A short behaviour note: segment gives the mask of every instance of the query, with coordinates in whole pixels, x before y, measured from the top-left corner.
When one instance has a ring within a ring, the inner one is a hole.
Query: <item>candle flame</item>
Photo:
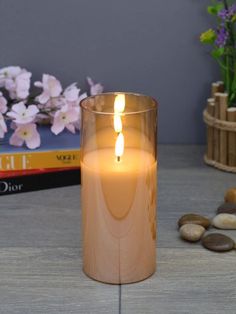
[[[115,154],[117,158],[118,162],[119,161],[121,156],[123,155],[124,151],[124,137],[122,133],[119,133],[119,134],[116,141],[115,150]]]
[[[122,121],[120,115],[115,114],[114,117],[114,128],[116,133],[118,133],[122,132]]]
[[[117,115],[117,113],[122,113],[124,111],[125,107],[125,96],[124,94],[120,94],[116,96],[114,104],[114,111]]]
[[[125,108],[125,95],[121,94],[120,94],[116,96],[114,104],[114,114],[115,112],[114,119],[114,128],[116,133],[118,133],[122,132],[122,123],[121,116]]]
[[[115,153],[118,162],[120,161],[120,157],[123,155],[124,151],[124,137],[122,131],[123,128],[122,123],[122,114],[125,108],[125,96],[124,94],[120,94],[115,97],[114,106],[114,129],[115,131],[118,135],[116,142],[115,149]]]

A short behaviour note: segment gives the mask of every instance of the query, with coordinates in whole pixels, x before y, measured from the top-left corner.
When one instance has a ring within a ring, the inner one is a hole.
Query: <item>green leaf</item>
[[[216,15],[217,13],[214,7],[215,6],[208,6],[207,8],[207,12],[212,15]]]
[[[236,77],[235,77],[232,84],[232,90],[235,90],[234,94],[235,92],[236,94]]]
[[[200,41],[205,44],[213,44],[215,42],[216,38],[216,34],[214,30],[210,29],[200,35]]]
[[[236,14],[232,17],[231,21],[234,23],[236,22]]]
[[[230,97],[230,102],[234,101],[236,95],[235,92],[233,92]]]
[[[208,13],[212,15],[217,15],[224,7],[223,3],[216,3],[215,5],[209,6],[207,8]]]
[[[219,58],[224,54],[225,50],[223,47],[222,48],[218,48],[213,50],[211,54],[212,54],[213,58],[218,59]]]

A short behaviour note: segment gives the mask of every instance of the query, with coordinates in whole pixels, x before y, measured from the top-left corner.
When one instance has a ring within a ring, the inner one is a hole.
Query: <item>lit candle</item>
[[[122,122],[121,115],[123,112],[125,108],[125,95],[121,94],[120,94],[116,96],[114,104],[114,129],[118,134],[118,135],[115,146],[115,154],[117,158],[117,161],[120,162],[120,159],[123,154],[124,150],[124,137],[122,131],[123,125],[122,127]]]
[[[156,263],[156,191],[157,165],[155,151],[156,143],[149,137],[138,130],[131,127],[128,122],[135,120],[132,116],[126,117],[125,108],[126,108],[125,99],[129,97],[119,93],[114,102],[113,122],[113,131],[115,139],[115,146],[107,145],[105,141],[101,141],[105,147],[99,147],[86,151],[86,142],[91,142],[91,138],[86,140],[86,134],[90,133],[84,129],[82,133],[83,153],[81,165],[82,175],[82,199],[83,221],[83,254],[84,270],[87,275],[97,280],[109,283],[128,283],[142,280],[149,276],[155,271]],[[105,128],[96,133],[96,140],[102,136],[111,139],[112,128]],[[146,119],[149,113],[147,108],[145,118],[140,117],[143,122],[141,128],[153,116]],[[88,110],[85,100],[82,104],[82,110]],[[152,104],[153,114],[157,107]],[[153,128],[150,132],[157,132]],[[127,121],[123,122],[123,117]]]

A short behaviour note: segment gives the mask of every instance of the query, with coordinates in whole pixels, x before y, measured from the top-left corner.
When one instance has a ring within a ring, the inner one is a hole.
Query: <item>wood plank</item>
[[[82,269],[81,252],[76,248],[0,248],[0,313],[23,314],[34,314],[38,313],[49,314],[55,314],[64,313],[68,314],[77,313],[85,314],[92,313],[113,313],[117,314],[119,306],[119,286],[110,286],[99,283],[88,278],[83,274]]]
[[[80,186],[0,197],[0,313],[31,313],[119,313],[119,287],[101,284],[86,277],[82,272],[81,249],[81,239]],[[176,223],[180,216],[191,211],[213,217],[217,207],[222,201],[226,189],[235,185],[235,174],[225,173],[206,166],[203,162],[204,146],[159,145],[158,195],[158,267],[157,274],[146,281],[132,285],[122,286],[121,313],[167,313],[196,314],[201,313],[228,314],[235,313],[236,300],[235,278],[235,252],[224,254],[216,254],[206,251],[198,244],[192,245],[181,240],[178,234]],[[236,231],[224,231],[236,240]]]
[[[122,312],[132,314],[150,314],[173,314],[197,314],[201,313],[208,314],[220,314],[224,313],[231,314],[235,314],[236,298],[236,290],[235,286],[236,274],[235,252],[224,254],[219,254],[201,249],[177,249],[173,248],[167,249],[161,248],[158,253],[158,269],[156,274],[147,280],[136,284],[122,286],[121,294],[122,298]]]
[[[181,215],[191,212],[213,217],[217,207],[222,202],[226,189],[235,185],[235,175],[219,171],[213,168],[205,166],[202,161],[203,150],[195,147],[173,146],[161,146],[159,151],[160,167],[158,175],[159,186],[158,197],[158,236],[157,259],[157,273],[148,280],[132,285],[122,286],[122,312],[126,313],[187,314],[210,313],[219,314],[224,313],[231,314],[235,313],[236,299],[236,290],[234,283],[236,276],[235,251],[227,254],[221,254],[213,253],[202,248],[200,244],[190,244],[180,239],[177,227],[177,221]],[[229,235],[236,240],[236,231],[221,231]],[[217,230],[212,228],[207,232],[214,232]]]
[[[162,247],[186,247],[189,245],[184,242],[179,240],[176,233],[177,231],[177,222],[181,215],[188,213],[195,213],[206,216],[209,218],[213,218],[216,212],[217,207],[223,202],[225,190],[236,185],[235,184],[235,175],[218,171],[212,168],[208,168],[201,170],[197,168],[190,171],[187,169],[166,170],[162,169],[159,173],[158,212],[158,245]],[[227,231],[227,234],[230,234],[235,237],[236,235],[234,231]]]
[[[0,247],[61,247],[81,247],[80,235],[81,231],[80,224],[81,217],[80,204],[80,186],[68,187],[28,193],[5,196],[0,196]]]
[[[229,188],[235,186],[235,174],[226,173],[204,165],[202,160],[203,150],[195,147],[165,146],[160,146],[160,168],[158,172],[158,179],[159,183],[158,196],[158,247],[173,248],[181,247],[188,248],[189,244],[179,239],[177,229],[177,222],[181,215],[188,213],[195,213],[205,215],[210,218],[214,217],[217,208],[223,201],[225,191]],[[226,231],[227,234],[233,236],[236,240],[236,235],[235,231]]]

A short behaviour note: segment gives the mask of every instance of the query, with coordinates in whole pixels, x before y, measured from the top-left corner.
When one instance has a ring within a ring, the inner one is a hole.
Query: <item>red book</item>
[[[57,168],[39,169],[22,170],[6,171],[0,171],[0,179],[7,178],[24,176],[36,174],[51,173],[60,171],[77,170],[80,168],[76,167],[72,167],[70,168]]]

